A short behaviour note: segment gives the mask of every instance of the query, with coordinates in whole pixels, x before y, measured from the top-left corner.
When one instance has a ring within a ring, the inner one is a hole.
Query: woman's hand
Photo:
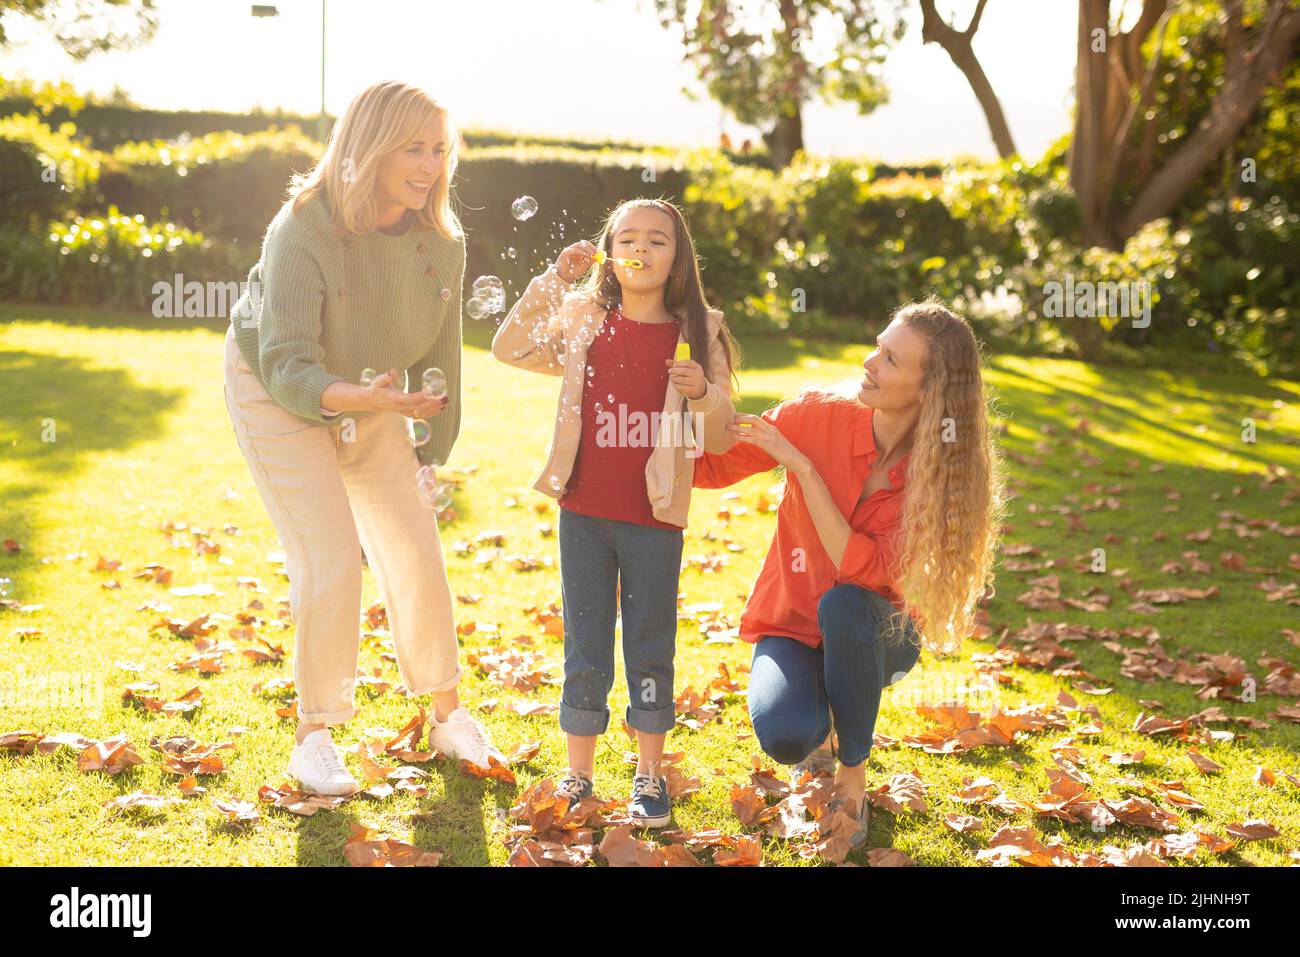
[[[803,466],[811,464],[807,457],[794,446],[775,426],[758,416],[737,412],[725,429],[738,441],[757,446],[790,472],[798,472]]]
[[[449,401],[449,395],[436,400],[423,392],[409,393],[393,387],[392,382],[400,375],[397,369],[391,369],[375,377],[368,389],[371,410],[394,412],[410,418],[428,419],[435,416],[445,409]]]
[[[574,283],[589,269],[594,261],[598,248],[591,242],[583,240],[566,247],[556,259],[556,269],[562,279],[568,283]]]
[[[702,399],[707,393],[707,382],[701,365],[693,360],[665,360],[669,368],[670,381],[680,394],[691,399]]]

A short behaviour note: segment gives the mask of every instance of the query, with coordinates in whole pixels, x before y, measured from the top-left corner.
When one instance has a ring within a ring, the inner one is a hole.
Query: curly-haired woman
[[[727,454],[704,454],[696,464],[693,485],[719,488],[779,465],[785,467],[786,487],[777,515],[777,530],[741,618],[740,638],[754,644],[748,701],[756,737],[765,752],[780,763],[796,765],[796,780],[806,771],[832,770],[838,757],[834,792],[859,820],[858,841],[866,837],[865,771],[883,688],[905,676],[918,661],[922,641],[935,652],[954,651],[973,628],[974,606],[990,583],[1002,508],[1002,465],[989,433],[979,345],[968,323],[935,299],[899,308],[863,363],[865,374],[851,389],[807,390],[758,416],[737,414],[729,428],[739,441]]]

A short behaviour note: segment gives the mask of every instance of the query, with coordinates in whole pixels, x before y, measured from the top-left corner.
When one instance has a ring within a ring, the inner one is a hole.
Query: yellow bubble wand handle
[[[622,265],[635,269],[640,269],[644,268],[643,260],[631,258],[609,257],[604,250],[598,250],[595,255],[594,261],[596,265],[603,265],[607,260]]]

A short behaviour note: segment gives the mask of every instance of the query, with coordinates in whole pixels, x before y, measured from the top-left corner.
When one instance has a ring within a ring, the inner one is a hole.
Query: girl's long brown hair
[[[615,254],[612,248],[614,223],[624,211],[631,208],[653,208],[671,217],[675,227],[675,254],[664,293],[665,307],[685,325],[685,337],[691,348],[691,356],[704,367],[707,377],[708,336],[707,313],[710,307],[704,291],[694,244],[681,209],[665,199],[638,198],[623,202],[609,214],[594,244],[608,256],[604,264],[594,265],[577,288],[607,308],[621,304],[621,286],[610,260]],[[718,337],[731,371],[733,397],[740,392],[736,372],[741,360],[740,349],[723,317]]]

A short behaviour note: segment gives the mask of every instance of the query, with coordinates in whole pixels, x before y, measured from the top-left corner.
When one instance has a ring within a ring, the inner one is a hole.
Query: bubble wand
[[[607,260],[617,264],[626,266],[633,269],[640,269],[644,268],[643,260],[631,258],[612,257],[608,256],[604,250],[598,250],[595,254],[594,259],[594,263],[599,266],[604,264]]]

